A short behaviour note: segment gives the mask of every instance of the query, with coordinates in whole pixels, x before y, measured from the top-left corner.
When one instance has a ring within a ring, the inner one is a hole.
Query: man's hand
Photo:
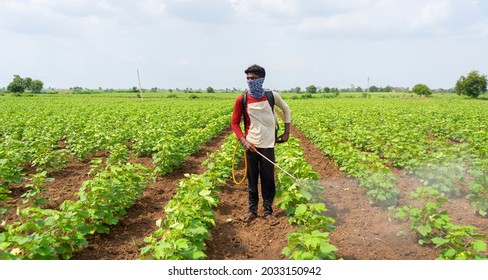
[[[255,148],[254,144],[253,144],[245,139],[246,138],[242,137],[239,139],[244,148],[244,149],[249,150],[253,152],[256,152],[256,148]]]
[[[283,134],[278,137],[276,142],[279,143],[283,143],[288,141],[289,140],[290,130],[290,123],[285,123],[285,130]]]
[[[288,141],[289,139],[289,133],[284,133],[278,137],[276,142],[279,143],[283,143]]]
[[[253,146],[255,145],[249,142],[247,142],[244,146],[244,148],[247,150],[251,150],[249,151],[255,152],[257,151],[255,146]]]

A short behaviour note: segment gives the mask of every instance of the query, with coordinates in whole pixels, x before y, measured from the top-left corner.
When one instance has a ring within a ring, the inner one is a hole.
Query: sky
[[[68,88],[72,87],[125,89],[138,85],[137,70],[143,88],[227,88],[246,88],[244,69],[255,63],[266,68],[265,88],[281,90],[308,86],[349,88],[353,85],[364,88],[368,85],[410,87],[422,82],[432,89],[453,87],[459,78],[473,70],[488,75],[488,1],[483,0],[294,0],[79,0],[0,0],[0,88],[8,86],[14,75],[42,80],[45,88]]]

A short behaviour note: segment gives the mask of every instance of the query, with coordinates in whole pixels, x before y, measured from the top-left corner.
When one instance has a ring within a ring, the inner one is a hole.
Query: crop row
[[[92,157],[99,151],[106,151],[110,153],[128,149],[132,156],[152,156],[158,174],[163,175],[180,166],[184,158],[195,151],[200,145],[221,131],[227,125],[229,108],[218,105],[223,102],[213,101],[202,102],[195,106],[194,102],[178,102],[171,100],[150,100],[143,102],[128,99],[112,100],[86,98],[81,101],[77,100],[51,98],[53,99],[32,99],[30,104],[22,100],[8,99],[13,104],[6,104],[0,114],[4,121],[0,125],[1,142],[0,147],[0,216],[7,210],[1,202],[8,199],[9,185],[24,180],[25,172],[50,172],[61,168],[73,157],[82,160]]]
[[[210,227],[215,225],[215,213],[213,209],[219,203],[218,192],[218,186],[223,185],[231,175],[232,157],[236,141],[235,136],[231,135],[226,138],[219,150],[209,155],[207,160],[203,164],[207,166],[208,170],[201,174],[197,175],[193,174],[187,175],[187,179],[180,181],[177,192],[165,207],[166,218],[164,222],[160,219],[155,223],[159,228],[149,236],[145,238],[146,246],[141,249],[141,254],[146,258],[171,260],[182,259],[201,259],[205,258],[205,241],[210,235]]]
[[[64,201],[59,210],[47,209],[31,206],[22,209],[18,208],[17,213],[20,219],[19,221],[9,224],[4,221],[1,226],[3,230],[0,234],[0,259],[69,259],[74,252],[83,246],[87,245],[86,236],[95,232],[104,233],[108,232],[108,225],[115,225],[126,213],[126,209],[131,206],[151,179],[151,170],[139,164],[121,163],[112,164],[108,162],[103,167],[100,160],[95,160],[93,173],[97,173],[95,177],[84,182],[77,194],[80,200],[74,201],[68,200]]]
[[[278,171],[277,184],[277,200],[276,204],[288,215],[288,223],[298,225],[296,231],[288,235],[288,246],[283,249],[282,253],[294,260],[331,259],[336,259],[334,252],[338,249],[330,243],[329,234],[334,228],[334,219],[326,216],[325,213],[327,210],[326,205],[321,201],[323,188],[318,185],[319,176],[306,161],[302,150],[297,139],[291,137],[288,142],[277,146],[276,162],[280,167],[291,172],[296,179],[292,178],[287,174],[280,170]]]
[[[459,195],[463,186],[469,189],[468,199],[481,215],[486,215],[488,208],[488,156],[486,144],[488,136],[484,120],[488,117],[488,108],[482,104],[467,103],[462,100],[452,101],[421,102],[415,101],[356,101],[347,101],[316,101],[311,107],[310,102],[303,101],[295,104],[295,123],[316,145],[333,158],[343,171],[359,179],[360,184],[367,187],[373,203],[394,205],[399,192],[394,186],[398,178],[391,173],[390,166],[406,170],[421,180],[424,186],[431,186],[448,195]],[[474,179],[466,180],[468,174]]]

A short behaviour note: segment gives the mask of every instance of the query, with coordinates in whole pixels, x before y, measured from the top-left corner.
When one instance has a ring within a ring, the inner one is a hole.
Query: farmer
[[[248,211],[241,220],[248,222],[256,218],[259,200],[258,185],[258,177],[261,181],[261,190],[263,201],[264,216],[271,225],[276,225],[279,221],[271,214],[273,213],[272,206],[276,190],[274,176],[274,165],[255,152],[258,151],[269,159],[274,162],[275,158],[274,153],[274,147],[276,142],[285,142],[289,140],[291,116],[289,108],[278,93],[264,90],[263,85],[265,74],[265,69],[257,65],[252,65],[244,71],[247,76],[248,90],[245,94],[245,102],[243,102],[244,94],[239,96],[235,102],[231,123],[232,129],[246,151],[247,162],[248,166],[247,170],[249,203]],[[285,130],[283,134],[276,138],[276,118],[271,104],[277,105],[283,111],[285,126]],[[245,129],[245,133],[242,132],[240,125],[241,118],[244,118]]]

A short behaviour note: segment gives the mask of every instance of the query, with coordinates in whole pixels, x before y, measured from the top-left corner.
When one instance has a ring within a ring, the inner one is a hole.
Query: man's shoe
[[[249,213],[245,214],[243,218],[241,219],[245,222],[249,222],[256,218],[257,216],[257,214],[251,212],[247,212]]]
[[[271,214],[267,215],[265,217],[269,224],[272,225],[277,225],[279,222],[279,220]]]

